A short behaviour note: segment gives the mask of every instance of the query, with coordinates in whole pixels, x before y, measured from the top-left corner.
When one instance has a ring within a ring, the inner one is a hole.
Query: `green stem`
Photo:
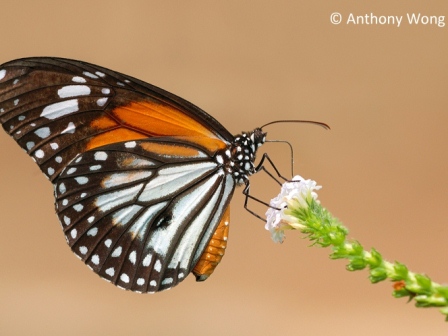
[[[397,262],[392,263],[385,260],[377,250],[373,249],[367,252],[358,241],[347,239],[348,231],[344,226],[316,201],[312,198],[307,198],[307,207],[298,206],[298,203],[291,202],[288,208],[284,210],[285,214],[292,216],[299,221],[298,229],[303,233],[316,245],[327,247],[331,246],[333,251],[329,258],[336,259],[346,258],[349,262],[346,268],[350,271],[362,270],[368,267],[370,272],[369,279],[373,284],[388,279],[394,282],[393,296],[397,298],[406,297],[410,300],[414,300],[417,307],[443,307],[440,311],[448,319],[448,286],[443,286],[432,281],[428,276],[411,272],[404,264]]]

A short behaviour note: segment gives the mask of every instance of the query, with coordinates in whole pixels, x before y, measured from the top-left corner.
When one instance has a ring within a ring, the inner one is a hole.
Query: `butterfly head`
[[[256,168],[254,164],[257,149],[266,141],[266,134],[261,128],[257,128],[250,132],[243,132],[240,134],[235,136],[230,148],[226,153],[230,159],[227,169],[234,177],[237,184],[242,184],[246,182],[250,176],[256,172]]]

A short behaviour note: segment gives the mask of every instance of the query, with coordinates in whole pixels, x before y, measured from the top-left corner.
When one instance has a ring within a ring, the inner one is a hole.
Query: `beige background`
[[[376,247],[387,259],[403,261],[414,271],[426,273],[439,282],[448,281],[448,219],[446,205],[448,198],[448,84],[448,27],[427,26],[331,25],[330,13],[338,11],[346,18],[348,14],[405,15],[412,12],[433,15],[448,15],[448,1],[189,1],[185,3],[158,1],[2,1],[0,13],[0,63],[24,56],[57,56],[80,59],[121,71],[164,88],[199,105],[223,123],[233,134],[278,119],[290,118],[320,120],[331,125],[331,131],[307,125],[279,125],[269,128],[269,139],[286,139],[294,145],[297,157],[295,171],[324,185],[319,199],[350,228],[352,235],[367,247]],[[298,234],[290,233],[282,246],[272,243],[261,222],[243,210],[243,197],[238,189],[233,199],[229,247],[222,264],[208,281],[198,284],[191,278],[173,290],[150,296],[121,291],[97,277],[73,256],[66,244],[53,209],[52,187],[34,164],[4,132],[0,132],[0,228],[0,335],[340,335],[446,335],[448,326],[436,309],[417,309],[403,299],[392,299],[390,282],[371,286],[366,272],[348,273],[344,261],[329,261],[327,249],[311,248]],[[267,201],[280,191],[265,175],[253,178],[253,192]],[[283,171],[287,170],[289,158],[281,145],[266,145],[264,149],[270,153]]]

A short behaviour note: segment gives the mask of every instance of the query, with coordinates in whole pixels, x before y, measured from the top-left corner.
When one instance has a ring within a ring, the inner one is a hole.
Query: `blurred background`
[[[319,195],[321,202],[350,229],[350,234],[367,248],[376,247],[386,259],[404,262],[412,271],[425,273],[440,283],[448,282],[448,214],[448,110],[448,28],[435,25],[356,25],[345,22],[349,15],[405,16],[409,13],[442,16],[448,15],[447,1],[246,1],[189,1],[185,2],[145,1],[3,1],[0,19],[1,41],[0,63],[25,56],[57,56],[84,60],[137,77],[183,97],[209,112],[234,134],[280,119],[307,119],[329,123],[331,131],[305,124],[284,124],[267,127],[269,139],[289,140],[296,152],[295,172],[324,186]],[[232,203],[230,237],[226,256],[211,278],[202,284],[190,277],[173,290],[153,295],[141,295],[119,289],[102,280],[81,263],[68,248],[54,212],[52,188],[39,169],[3,130],[0,134],[0,228],[0,335],[313,335],[446,335],[447,325],[436,309],[418,309],[404,299],[392,299],[392,283],[369,284],[367,271],[352,273],[345,270],[345,261],[330,261],[329,250],[312,247],[297,232],[290,232],[282,245],[273,244],[262,222],[243,210],[242,188],[236,190]],[[265,174],[252,178],[252,193],[264,201],[276,196],[280,190]],[[286,145],[268,144],[263,147],[285,175],[289,175],[290,160]],[[344,21],[336,26],[329,21],[332,12],[340,12]],[[254,207],[261,215],[267,209]]]

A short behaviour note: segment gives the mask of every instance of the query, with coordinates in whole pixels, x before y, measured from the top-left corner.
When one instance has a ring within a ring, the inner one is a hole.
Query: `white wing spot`
[[[178,279],[183,279],[184,277],[184,273],[179,273],[178,275]]]
[[[216,161],[220,164],[223,164],[224,162],[223,157],[221,155],[217,155],[216,157]]]
[[[136,142],[134,141],[129,141],[131,142],[126,142],[125,145],[126,148],[135,148],[136,146]]]
[[[75,163],[79,163],[82,159],[82,155],[80,155],[75,161]]]
[[[147,254],[142,263],[143,266],[147,267],[151,264],[152,256],[151,254]]]
[[[96,71],[95,74],[101,77],[105,77],[105,74],[99,71]]]
[[[78,184],[83,185],[87,183],[88,183],[89,179],[88,178],[84,176],[79,176],[81,177],[76,177],[75,179]]]
[[[154,280],[153,279],[150,283],[150,286],[155,287],[157,284],[158,283]]]
[[[13,82],[13,85],[16,85],[19,81],[19,79],[15,79]]]
[[[91,88],[85,85],[68,85],[70,86],[65,86],[58,90],[58,94],[60,98],[65,98],[79,96],[84,96],[89,95],[91,92]]]
[[[65,206],[68,204],[68,199],[64,199],[62,202],[62,205]]]
[[[7,70],[4,69],[0,70],[0,80],[2,80],[5,76],[6,75],[6,71]]]
[[[155,262],[154,269],[156,272],[160,272],[161,270],[161,265],[162,267],[160,260],[158,260]]]
[[[74,174],[72,173],[76,172],[77,168],[76,167],[72,167],[68,169],[66,173],[67,175]]]
[[[97,101],[97,105],[101,107],[105,105],[107,103],[108,99],[109,98],[105,97],[103,98],[99,98]]]
[[[65,224],[68,225],[71,223],[71,219],[69,217],[65,216],[63,218]]]
[[[82,211],[84,207],[83,205],[78,203],[79,204],[74,205],[73,208],[75,211],[80,212]]]
[[[88,250],[86,246],[81,246],[79,249],[80,253],[84,255],[88,252]]]
[[[47,169],[48,175],[53,175],[55,171],[52,167],[50,167]]]
[[[41,128],[40,128],[33,132],[37,135],[37,136],[43,139],[47,138],[51,133],[50,132],[50,128],[48,127],[43,127]]]
[[[223,237],[223,240],[226,241],[227,241],[228,238],[227,237]]]
[[[161,284],[164,285],[168,284],[172,284],[173,282],[173,278],[165,278],[162,282]]]
[[[90,223],[92,223],[95,219],[95,217],[93,216],[90,217],[86,220]]]
[[[100,256],[96,254],[91,257],[91,262],[96,265],[98,265],[100,261],[99,257]]]
[[[108,239],[104,242],[105,246],[109,248],[111,246],[112,242],[112,240],[110,239]]]
[[[22,115],[18,117],[18,120],[21,121],[25,120],[25,116]]]
[[[71,230],[70,234],[73,239],[75,239],[77,236],[77,231],[78,230],[75,229]]]
[[[87,230],[87,235],[90,236],[94,237],[95,236],[96,236],[98,232],[98,228],[96,227],[91,228],[88,232]]]
[[[87,194],[87,193],[83,193],[79,196],[82,198],[83,198],[88,195]]]
[[[50,146],[53,150],[55,150],[59,148],[59,145],[56,143],[51,143]]]
[[[14,100],[14,105],[17,106],[19,102],[19,99],[15,99],[17,100]]]
[[[86,71],[82,73],[84,74],[84,75],[91,78],[96,79],[100,78],[99,77],[89,72]]]
[[[33,142],[27,142],[26,145],[27,149],[29,150],[35,146],[35,143]]]
[[[140,278],[138,279],[137,280],[137,285],[142,286],[145,284],[145,280],[144,278]]]
[[[43,158],[45,154],[43,151],[43,150],[40,149],[35,152],[35,156],[38,158]]]
[[[95,171],[101,169],[102,166],[100,165],[96,165],[92,166],[89,168],[91,171]]]
[[[62,157],[61,156],[57,156],[56,158],[55,156],[55,161],[59,163],[63,162],[62,161]]]
[[[129,260],[134,266],[136,262],[136,251],[132,251],[129,255]]]
[[[69,123],[65,129],[60,133],[63,134],[71,134],[75,133],[76,129],[76,127],[74,123],[73,122],[69,122]]]
[[[104,161],[106,160],[108,156],[106,152],[105,152],[99,151],[101,152],[96,152],[94,155],[94,159],[98,161]]]
[[[104,94],[110,94],[110,89],[108,88],[104,88],[100,91]]]
[[[78,83],[86,83],[86,79],[82,77],[78,76],[76,76],[72,78],[72,81]]]
[[[79,110],[78,101],[77,99],[70,99],[72,100],[68,100],[52,104],[49,105],[44,108],[40,116],[48,119],[52,119],[52,120],[60,118],[66,115],[70,114]]]
[[[130,280],[128,275],[124,273],[122,273],[120,277],[120,280],[126,283],[129,283],[129,279]]]
[[[117,85],[121,86],[125,86],[125,84],[121,82],[117,82]]]
[[[111,255],[113,257],[119,257],[121,255],[122,251],[122,247],[120,246],[116,248]]]
[[[108,268],[105,272],[106,274],[112,277],[114,276],[115,272],[114,268],[112,267],[110,268]]]

